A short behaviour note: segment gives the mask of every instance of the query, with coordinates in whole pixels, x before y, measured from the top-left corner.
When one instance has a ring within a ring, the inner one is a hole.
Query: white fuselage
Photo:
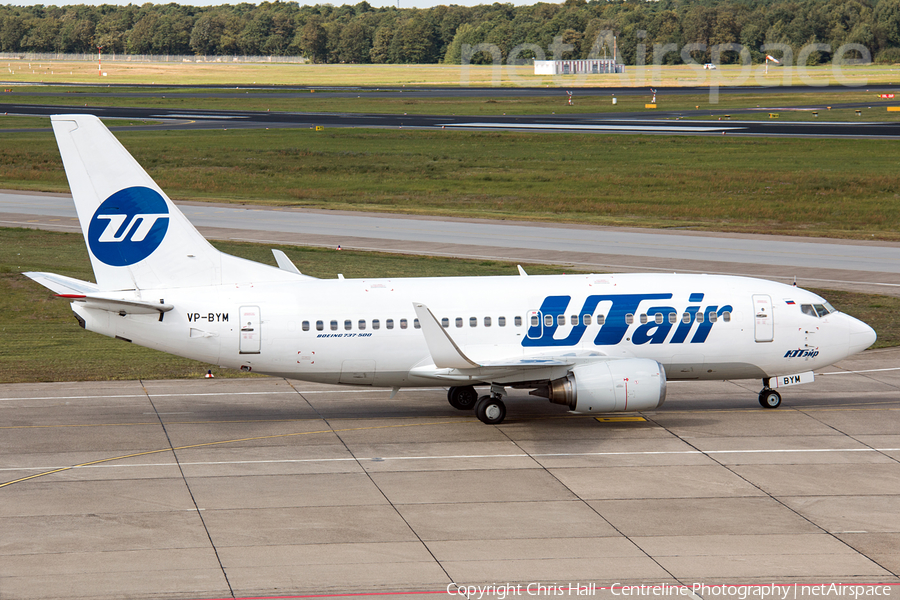
[[[664,366],[668,379],[712,379],[763,378],[812,370],[837,361],[868,346],[874,337],[869,326],[838,311],[821,317],[802,313],[800,305],[824,303],[819,296],[798,288],[760,279],[701,275],[586,275],[278,281],[141,291],[140,300],[174,305],[161,319],[156,314],[119,314],[72,304],[87,329],[212,364],[316,382],[393,387],[470,382],[514,383],[526,377],[520,372],[484,380],[476,371],[456,376],[445,371],[438,376],[422,331],[418,329],[413,303],[425,303],[438,320],[447,319],[446,332],[464,354],[477,362],[546,356],[569,356],[592,361],[599,356],[654,359]],[[527,380],[549,380],[564,376],[569,367],[550,366],[527,372]]]

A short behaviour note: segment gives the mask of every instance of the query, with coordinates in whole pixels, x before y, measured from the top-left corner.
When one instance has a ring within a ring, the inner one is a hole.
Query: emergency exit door
[[[242,306],[240,310],[240,354],[256,354],[260,353],[261,342],[260,319],[260,311],[258,306]]]
[[[755,342],[772,342],[774,338],[774,322],[773,318],[771,297],[768,295],[753,295],[754,324],[755,338]]]

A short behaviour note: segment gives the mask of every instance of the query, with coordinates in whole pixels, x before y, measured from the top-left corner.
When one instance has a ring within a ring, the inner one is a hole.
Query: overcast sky
[[[23,0],[15,2],[0,2],[0,4],[11,5],[30,5],[41,4],[58,6],[84,4],[91,5],[111,4],[116,5],[126,5],[130,3],[138,5],[145,4],[144,0],[121,1],[111,0],[81,0],[77,1],[59,0],[46,0],[42,2],[37,0]],[[399,0],[400,8],[427,8],[442,4],[454,4],[468,6],[483,4],[491,4],[494,0]],[[228,1],[193,0],[189,1],[181,0],[177,4],[203,6],[241,3],[238,0]],[[397,6],[397,0],[367,0],[372,7]],[[324,4],[328,3],[336,5],[347,4],[357,4],[360,0],[344,2],[323,2],[303,1],[299,4],[306,5]],[[538,0],[501,0],[505,3],[507,2],[517,5],[533,4]],[[155,4],[168,4],[171,0],[147,0]],[[251,2],[256,5],[260,2]]]

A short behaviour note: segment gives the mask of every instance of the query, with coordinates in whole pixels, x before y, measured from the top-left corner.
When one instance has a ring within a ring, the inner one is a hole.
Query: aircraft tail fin
[[[220,252],[207,242],[169,198],[103,124],[94,115],[54,115],[51,120],[98,286],[103,291],[201,286],[223,283],[223,260],[228,263],[240,261]],[[278,270],[265,265],[250,263],[236,269],[242,277],[260,270]]]

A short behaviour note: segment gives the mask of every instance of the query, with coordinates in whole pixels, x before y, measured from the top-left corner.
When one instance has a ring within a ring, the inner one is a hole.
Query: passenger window
[[[599,315],[599,313],[596,317],[596,323],[601,326],[604,325],[605,321],[605,316],[603,315]]]
[[[393,319],[386,319],[385,323],[386,329],[393,329],[394,325],[394,323]]]
[[[544,322],[545,326],[550,327],[553,325],[553,316],[551,315],[545,315],[544,318]],[[536,316],[535,315],[532,319],[533,326],[537,326],[538,325]]]
[[[645,314],[641,314],[640,317],[640,323],[642,324],[646,324],[648,321],[648,316]]]
[[[703,323],[704,321],[704,315],[702,312],[698,312],[696,315],[696,322],[699,323]]]
[[[501,327],[505,327],[506,325],[506,320],[504,316],[500,316],[499,318],[498,316],[498,326]]]
[[[415,318],[413,323],[415,329],[420,329],[421,327],[419,320],[419,319]]]
[[[380,327],[380,323],[379,319],[373,319],[372,322],[372,329],[374,330],[378,330]]]
[[[560,326],[564,326],[566,323],[566,317],[563,315],[558,315],[557,318],[557,325]]]
[[[671,312],[670,314],[669,312],[669,323],[674,325],[677,321],[677,315],[675,312]]]
[[[579,323],[579,317],[576,315],[571,315],[570,318],[570,324],[574,326],[578,325]]]
[[[303,331],[309,331],[310,327],[310,325],[309,321],[303,321],[301,326]]]
[[[476,327],[477,325],[477,317],[470,317],[470,327]]]
[[[358,322],[358,328],[361,332],[362,331],[366,329],[366,320],[360,319]]]
[[[627,325],[633,324],[634,320],[634,316],[632,313],[628,313],[625,317],[626,324],[629,324]]]
[[[332,320],[330,323],[330,328],[333,332],[334,331],[338,330],[338,321],[336,320]]]
[[[316,321],[316,330],[319,331],[323,331],[324,329],[324,322],[320,320]]]
[[[724,322],[730,322],[731,318],[731,314],[730,311],[724,311],[722,315],[722,318]]]
[[[514,326],[519,327],[523,326],[522,325],[522,318],[521,316],[517,316],[515,317],[514,318]],[[533,317],[534,324],[537,325],[537,317]]]
[[[449,328],[449,318],[444,317],[443,319],[442,317],[441,323],[444,328]]]
[[[818,316],[815,311],[812,305],[808,304],[802,304],[801,307],[801,313],[811,316],[816,317]]]
[[[592,318],[591,320],[591,315],[587,314],[583,315],[582,316],[582,324],[585,326],[590,326],[591,324]]]
[[[662,324],[664,322],[664,318],[662,313],[656,313],[655,317],[654,321],[658,324]]]
[[[352,328],[352,321],[348,319],[344,321],[344,329],[347,330],[351,330]]]
[[[400,324],[400,329],[407,329],[408,325],[408,323],[407,319],[400,319],[399,326]]]
[[[708,319],[710,323],[714,323],[717,322],[717,313],[714,311],[710,311],[708,314]]]
[[[684,312],[682,318],[682,322],[686,324],[690,323],[691,321],[691,317],[690,313],[686,312]]]
[[[486,316],[485,318],[484,316],[484,326],[486,327],[490,327],[491,325],[491,317]]]
[[[459,328],[463,327],[463,318],[461,317],[456,317],[455,320],[455,325],[458,329]]]

